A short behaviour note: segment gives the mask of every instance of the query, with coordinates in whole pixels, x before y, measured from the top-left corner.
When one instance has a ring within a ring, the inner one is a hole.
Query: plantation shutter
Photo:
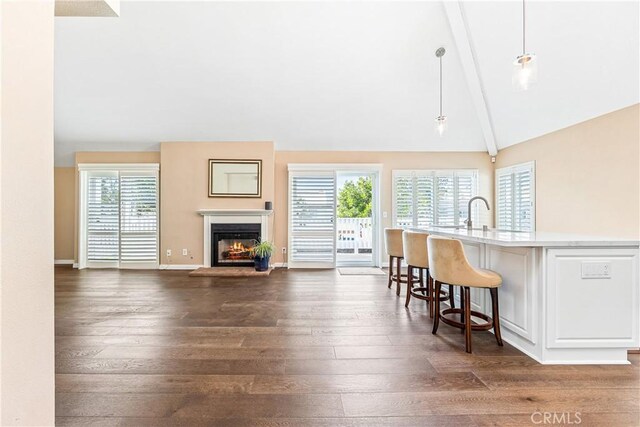
[[[312,172],[290,171],[289,195],[290,221],[289,267],[333,267],[335,262],[335,243],[336,233],[335,229],[336,187],[335,173],[331,172]]]
[[[456,203],[457,205],[456,214],[457,212],[456,225],[463,225],[468,215],[468,203],[471,198],[477,195],[477,187],[476,185],[477,181],[475,172],[471,172],[467,173],[463,172],[459,172],[455,174],[456,181],[457,197]],[[478,214],[476,204],[472,208],[472,220],[477,221],[477,216]]]
[[[416,186],[416,194],[415,196],[417,209],[416,210],[416,221],[413,223],[419,227],[423,227],[435,224],[434,214],[434,177],[432,173],[427,174],[416,174],[415,180]]]
[[[401,227],[413,226],[414,222],[414,191],[413,178],[411,174],[405,175],[399,175],[394,176],[394,210],[395,214],[394,227]]]
[[[113,266],[109,264],[117,263],[119,258],[119,181],[117,172],[103,171],[92,173],[88,176],[87,203],[86,207],[87,217],[87,257],[88,261],[99,263],[104,266]]]
[[[532,193],[532,170],[528,168],[522,170],[516,171],[513,178],[514,184],[514,230],[531,231],[534,229],[532,220],[533,220],[532,210],[533,206]]]
[[[156,172],[127,172],[121,172],[120,179],[120,234],[121,238],[120,261],[128,263],[157,263],[158,259],[158,180]]]
[[[477,170],[425,170],[403,171],[393,171],[393,191],[394,227],[404,228],[409,227],[424,227],[436,225],[453,226],[462,225],[467,216],[467,207],[469,199],[477,194],[478,188],[477,181]],[[473,216],[477,221],[477,210],[474,208]]]
[[[457,225],[455,219],[455,191],[454,178],[453,173],[440,173],[436,174],[436,224],[446,226]]]
[[[497,203],[496,222],[497,228],[502,229],[516,231],[535,231],[535,166],[533,162],[528,163],[522,164],[496,170],[496,191]]]
[[[158,164],[131,165],[127,164],[79,164],[80,180],[80,219],[79,268],[157,268],[159,260],[158,252],[159,240]]]

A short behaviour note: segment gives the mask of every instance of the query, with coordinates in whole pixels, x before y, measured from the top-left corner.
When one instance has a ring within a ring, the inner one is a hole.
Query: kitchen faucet
[[[490,210],[489,204],[487,200],[483,197],[479,196],[475,196],[470,199],[468,203],[468,216],[466,221],[467,228],[468,230],[472,230],[473,224],[472,225],[471,212],[471,206],[473,201],[476,200],[483,200],[488,210]]]

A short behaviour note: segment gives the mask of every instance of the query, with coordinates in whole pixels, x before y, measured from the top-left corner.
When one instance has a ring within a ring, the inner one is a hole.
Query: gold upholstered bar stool
[[[404,258],[403,249],[403,242],[402,238],[403,234],[403,229],[395,228],[384,228],[384,239],[386,252],[389,257],[389,265],[388,288],[391,288],[392,282],[396,282],[396,294],[400,296],[400,283],[406,283],[406,275],[401,274],[401,263]],[[396,263],[396,274],[393,273],[394,265]]]
[[[500,275],[490,270],[478,269],[471,266],[466,257],[462,244],[459,240],[430,235],[427,240],[430,273],[435,283],[434,293],[438,294],[443,283],[461,287],[461,302],[462,308],[451,308],[440,311],[439,299],[435,300],[436,313],[432,333],[436,334],[440,320],[447,324],[464,330],[465,335],[466,353],[472,353],[471,330],[478,330],[484,331],[494,329],[495,337],[499,346],[503,346],[500,329],[498,302],[498,288],[503,283]],[[470,287],[489,289],[492,301],[492,317],[471,309]],[[480,324],[472,323],[471,316],[485,320],[485,323]],[[456,321],[446,315],[455,314],[461,315],[461,322]]]
[[[427,301],[429,305],[429,314],[433,319],[434,313],[434,292],[433,281],[430,276],[429,271],[429,262],[427,250],[427,243],[428,233],[404,230],[403,235],[403,247],[404,259],[408,266],[407,271],[407,293],[405,307],[408,307],[411,297]],[[453,307],[453,293],[449,293],[441,290],[439,297],[441,301],[445,301],[449,298],[451,306]],[[417,287],[413,286],[414,269],[418,269],[419,282]],[[423,271],[426,271],[426,285],[423,279]]]

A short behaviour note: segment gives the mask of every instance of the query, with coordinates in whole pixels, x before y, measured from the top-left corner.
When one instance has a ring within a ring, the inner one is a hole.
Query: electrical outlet
[[[287,249],[286,247],[282,247],[282,254],[286,254],[287,253]]]
[[[166,254],[167,257],[171,257],[172,256],[172,252],[171,249],[167,249]]]
[[[582,262],[582,279],[606,279],[611,278],[611,262]]]
[[[182,249],[182,254],[183,256],[187,256],[188,254],[188,250],[186,249]]]

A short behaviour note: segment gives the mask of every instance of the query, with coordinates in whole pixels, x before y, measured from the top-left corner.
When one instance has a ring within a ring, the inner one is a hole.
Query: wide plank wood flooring
[[[437,336],[433,336],[425,302],[413,300],[408,310],[404,306],[404,289],[400,298],[386,287],[386,276],[341,276],[334,270],[289,271],[277,270],[267,277],[191,277],[180,271],[75,270],[56,267],[56,419],[58,425],[84,426],[336,426],[353,427],[386,426],[447,426],[534,425],[531,416],[534,412],[551,412],[584,426],[640,426],[640,354],[628,355],[632,364],[623,366],[542,366],[507,344],[500,349],[489,332],[473,333],[474,355],[464,353],[464,336],[442,323]]]

